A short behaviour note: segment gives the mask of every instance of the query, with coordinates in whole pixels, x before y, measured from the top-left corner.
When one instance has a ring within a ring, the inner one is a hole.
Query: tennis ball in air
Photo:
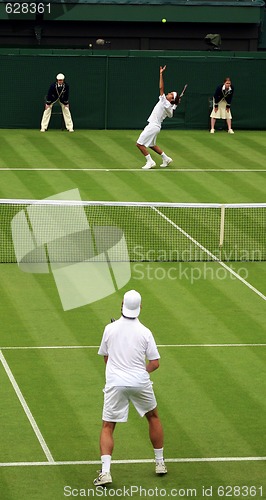
[[[96,42],[97,45],[104,45],[105,44],[105,40],[103,39],[97,39]]]
[[[166,19],[164,17],[162,20],[162,23],[166,23]]]

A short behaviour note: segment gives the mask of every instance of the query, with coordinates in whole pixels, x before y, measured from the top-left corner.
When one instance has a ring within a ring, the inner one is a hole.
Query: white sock
[[[145,155],[146,162],[152,161],[151,155],[149,153],[146,157]]]
[[[163,453],[163,448],[159,448],[161,449],[154,449],[155,457],[156,462],[158,463],[162,463],[164,462]]]
[[[101,457],[102,467],[101,471],[104,473],[110,473],[111,461],[111,455],[102,455]]]
[[[167,160],[168,158],[168,156],[163,152],[162,152],[161,156],[163,160]]]

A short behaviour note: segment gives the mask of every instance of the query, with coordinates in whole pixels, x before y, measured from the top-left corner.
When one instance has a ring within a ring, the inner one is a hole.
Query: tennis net
[[[130,202],[44,200],[40,201],[33,200],[1,199],[0,204],[0,263],[22,262],[29,263],[49,262],[62,263],[80,262],[90,259],[97,261],[106,258],[106,251],[112,249],[111,256],[112,261],[152,262],[209,261],[266,261],[266,203],[248,204],[217,204]]]

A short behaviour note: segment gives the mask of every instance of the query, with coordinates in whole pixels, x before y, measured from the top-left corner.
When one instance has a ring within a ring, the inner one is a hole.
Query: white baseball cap
[[[130,318],[136,318],[138,317],[140,313],[141,303],[141,296],[138,292],[134,290],[130,290],[124,294],[123,304],[122,309],[122,314],[127,317]]]
[[[56,79],[59,80],[64,80],[65,79],[65,75],[61,73],[59,73],[58,75],[57,73]]]

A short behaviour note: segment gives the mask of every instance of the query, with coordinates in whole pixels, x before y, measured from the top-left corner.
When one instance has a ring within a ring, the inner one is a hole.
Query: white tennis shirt
[[[150,379],[149,374],[146,370],[146,359],[149,360],[159,359],[160,357],[152,332],[141,323],[138,319],[127,319],[122,316],[118,321],[108,324],[105,328],[98,354],[104,356],[108,356],[108,360],[106,366],[106,386],[130,386],[137,387],[147,383]]]
[[[159,100],[158,102],[153,109],[153,110],[148,119],[148,122],[151,123],[155,124],[161,127],[161,125],[165,118],[167,117],[171,118],[173,115],[173,107],[169,101],[166,98],[165,94],[159,96]]]

